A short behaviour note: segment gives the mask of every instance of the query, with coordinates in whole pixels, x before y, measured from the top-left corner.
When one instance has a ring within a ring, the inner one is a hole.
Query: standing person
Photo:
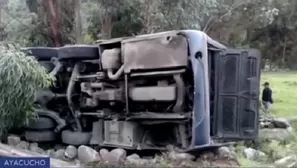
[[[272,91],[270,87],[269,88],[269,83],[267,82],[264,83],[264,88],[262,94],[262,101],[265,111],[265,113],[269,115],[270,117],[271,115],[270,111],[271,105],[272,103],[273,105],[272,92]]]

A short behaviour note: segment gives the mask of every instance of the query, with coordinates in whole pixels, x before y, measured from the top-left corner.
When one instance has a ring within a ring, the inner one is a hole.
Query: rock
[[[260,124],[260,128],[264,128],[265,127],[265,123],[264,122],[260,122],[259,126]]]
[[[138,165],[142,165],[148,163],[149,163],[149,161],[144,159],[141,159],[139,155],[137,154],[133,154],[128,156],[127,157],[126,159],[128,163],[130,163]]]
[[[77,153],[78,151],[78,159],[79,159],[81,163],[85,164],[95,162],[99,162],[101,159],[99,153],[93,149],[87,146],[83,145],[82,145],[78,148]]]
[[[291,133],[295,132],[294,131],[294,127],[293,129],[291,126],[286,129]]]
[[[108,150],[104,149],[102,149],[99,151],[102,161],[112,163],[117,163],[122,162],[126,160],[127,154],[125,150],[120,148],[116,149],[115,149],[109,152]]]
[[[191,161],[195,159],[196,158],[192,155],[187,153],[177,153],[173,151],[169,153],[169,159],[173,161],[180,161],[178,162],[187,161]]]
[[[125,150],[120,148],[116,148],[118,149],[113,149],[113,150],[109,152],[108,156],[108,160],[106,161],[111,162],[117,163],[122,162],[124,162],[126,160],[127,154]]]
[[[39,147],[38,144],[39,143],[30,143],[29,145],[29,149],[33,148],[34,147]]]
[[[77,148],[71,145],[67,146],[67,147],[64,154],[65,156],[66,157],[70,159],[73,159],[77,157]]]
[[[224,146],[222,147],[220,147],[217,152],[219,157],[222,158],[234,158],[234,157],[231,151],[228,147]]]
[[[141,159],[139,155],[137,154],[132,154],[128,156],[127,155],[127,160],[133,159],[134,160]]]
[[[296,163],[297,159],[296,161],[297,158],[293,155],[289,156],[283,158],[276,161],[275,160],[275,165],[278,166],[286,166],[286,167],[295,163]]]
[[[40,154],[44,154],[45,152],[42,148],[38,147],[36,151],[36,152]]]
[[[15,146],[19,144],[21,141],[20,137],[16,135],[9,135],[7,138],[7,144],[11,146]]]
[[[62,160],[66,160],[65,155],[64,157],[65,150],[63,149],[59,149],[53,153],[52,156],[54,158]]]
[[[50,149],[45,152],[47,156],[52,157],[56,156],[55,155],[55,150],[54,149]]]
[[[17,148],[22,149],[28,149],[29,147],[29,143],[25,141],[21,141],[20,143],[16,145]]]
[[[259,132],[259,139],[262,140],[273,140],[282,141],[286,141],[292,138],[293,134],[289,130],[285,129],[276,128],[272,129],[260,129]]]
[[[265,153],[262,152],[254,149],[252,148],[246,148],[244,151],[244,155],[247,159],[252,160],[258,159],[265,156]]]
[[[36,153],[43,154],[45,153],[44,150],[39,147],[37,143],[30,143],[29,148],[29,150]]]
[[[290,127],[290,124],[288,120],[283,118],[278,118],[276,119],[275,119],[272,121],[275,126],[275,128],[285,128],[283,129]]]
[[[270,124],[272,122],[268,121],[263,121],[263,124],[266,126]]]
[[[256,157],[257,150],[256,152],[256,150],[251,148],[248,148],[244,150],[244,155],[247,159],[252,160]]]
[[[127,162],[134,164],[138,164],[136,165],[143,164],[141,162],[142,160],[139,155],[138,155],[134,153],[134,154],[127,156]]]
[[[108,150],[103,148],[104,149],[100,149],[99,153],[101,157],[102,161],[107,161],[109,156],[109,151]]]

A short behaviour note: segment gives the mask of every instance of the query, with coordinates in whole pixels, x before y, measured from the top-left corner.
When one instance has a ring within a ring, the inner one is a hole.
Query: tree
[[[53,77],[47,74],[45,69],[36,61],[34,57],[27,56],[22,52],[21,52],[11,45],[5,45],[2,43],[0,43],[0,75],[1,79],[0,84],[1,89],[0,98],[0,134],[7,131],[12,128],[20,127],[26,125],[32,119],[37,116],[34,110],[34,103],[36,92],[39,90],[50,86],[53,80]]]
[[[124,0],[119,3],[121,1],[116,1],[112,4],[108,4],[111,2],[103,1],[95,1],[88,1],[89,7],[88,22],[90,23],[87,29],[94,41],[99,38],[106,39],[113,37],[130,36],[138,34],[144,27],[141,16],[141,6],[139,0]],[[106,7],[110,5],[112,7]]]
[[[75,0],[74,4],[75,2],[75,33],[76,43],[81,43],[83,42],[82,35],[82,27],[81,12],[81,0]]]

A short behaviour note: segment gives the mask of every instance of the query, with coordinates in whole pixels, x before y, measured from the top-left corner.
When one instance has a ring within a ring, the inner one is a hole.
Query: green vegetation
[[[262,73],[261,80],[261,84],[263,84],[267,80],[270,84],[273,91],[274,105],[273,103],[272,108],[271,110],[274,116],[289,118],[292,117],[297,116],[297,72],[265,72],[267,73]],[[261,93],[262,91],[262,85],[261,87]]]
[[[278,160],[288,156],[296,155],[297,143],[297,126],[295,122],[291,122],[291,125],[295,131],[294,132],[290,140],[281,142],[277,141],[262,141],[258,142],[256,146],[252,143],[245,142],[244,144],[238,143],[235,147],[235,151],[237,154],[238,160],[242,167],[266,167],[273,166],[276,160]],[[263,72],[261,75],[261,85],[265,82],[268,81],[270,84],[273,91],[274,104],[272,106],[272,110],[273,116],[279,117],[283,117],[289,119],[296,118],[297,114],[297,72],[292,71],[290,72]],[[250,147],[258,150],[265,153],[265,157],[260,157],[253,160],[246,159],[243,155],[243,152],[246,147]],[[262,86],[261,86],[261,93],[263,88]]]
[[[53,78],[49,76],[43,67],[36,61],[34,57],[27,56],[23,53],[19,51],[12,46],[8,46],[0,43],[0,89],[0,134],[12,128],[22,126],[28,123],[30,119],[35,118],[34,103],[36,92],[40,89],[47,87],[51,84]]]

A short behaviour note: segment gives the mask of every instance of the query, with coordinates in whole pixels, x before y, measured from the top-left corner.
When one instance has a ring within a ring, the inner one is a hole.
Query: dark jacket
[[[269,88],[265,88],[264,90],[263,88],[262,97],[262,101],[267,102],[273,103],[272,94],[272,90]]]

